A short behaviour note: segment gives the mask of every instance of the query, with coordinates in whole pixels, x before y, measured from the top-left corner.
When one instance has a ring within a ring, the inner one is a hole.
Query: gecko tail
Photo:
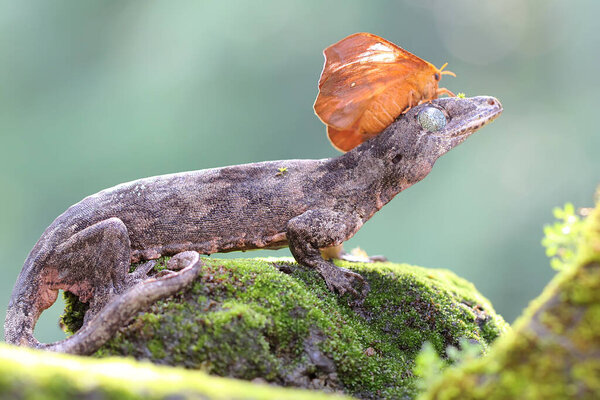
[[[34,329],[37,321],[42,312],[56,301],[58,294],[58,290],[42,290],[36,266],[38,260],[28,258],[20,274],[14,287],[8,307],[4,327],[5,341],[11,344],[38,348],[42,345],[34,336]]]
[[[33,335],[33,330],[36,322],[31,317],[30,310],[27,310],[19,304],[9,304],[4,326],[5,341],[10,344],[30,347],[39,348],[41,344]]]

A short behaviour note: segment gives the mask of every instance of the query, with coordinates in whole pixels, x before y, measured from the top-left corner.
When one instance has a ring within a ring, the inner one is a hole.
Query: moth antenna
[[[442,75],[449,75],[455,77],[456,77],[456,74],[450,71],[443,71],[444,69],[448,64],[447,61],[446,63],[442,65],[442,67],[438,69],[438,72]]]

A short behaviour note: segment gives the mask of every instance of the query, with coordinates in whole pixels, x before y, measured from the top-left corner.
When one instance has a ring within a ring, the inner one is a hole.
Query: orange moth
[[[319,82],[319,92],[314,105],[315,113],[327,127],[328,137],[334,147],[341,151],[348,151],[381,132],[399,116],[413,106],[436,98],[441,94],[454,95],[450,90],[437,87],[443,75],[456,76],[452,72],[443,70],[448,63],[439,68],[382,38],[369,33],[355,33],[324,49],[325,62]]]

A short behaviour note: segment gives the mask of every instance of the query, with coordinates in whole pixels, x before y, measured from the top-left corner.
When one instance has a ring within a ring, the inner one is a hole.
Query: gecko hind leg
[[[122,293],[113,297],[94,317],[72,336],[62,341],[40,347],[48,350],[76,354],[92,354],[114,335],[120,328],[124,326],[139,312],[145,309],[155,302],[173,295],[191,285],[199,275],[204,264],[201,260],[199,254],[193,250],[175,254],[170,265],[180,270],[159,278],[150,278],[129,288]]]
[[[349,293],[359,301],[363,300],[368,292],[369,288],[368,284],[361,275],[349,270],[335,265],[331,262],[323,259],[319,249],[335,246],[350,238],[360,227],[362,223],[357,217],[329,210],[310,210],[288,221],[287,234],[290,249],[294,257],[301,264],[313,268],[318,271],[325,281],[328,288],[332,291],[341,295]]]
[[[124,223],[118,218],[110,218],[92,225],[75,234],[58,246],[48,261],[49,271],[58,271],[42,284],[47,288],[56,290],[60,289],[67,290],[78,296],[80,301],[89,304],[89,308],[84,318],[84,324],[97,313],[115,296],[140,281],[139,277],[128,273],[130,265],[130,242],[127,229]]]

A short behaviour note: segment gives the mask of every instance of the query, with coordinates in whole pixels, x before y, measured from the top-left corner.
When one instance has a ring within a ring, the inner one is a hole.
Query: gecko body
[[[368,219],[399,192],[424,178],[430,171],[437,159],[501,113],[502,105],[492,97],[481,96],[467,99],[453,98],[439,99],[413,108],[377,136],[339,157],[319,160],[287,160],[263,162],[151,177],[118,185],[89,196],[69,208],[47,228],[29,254],[13,290],[5,323],[5,338],[10,343],[70,352],[87,353],[111,334],[107,331],[90,346],[86,345],[94,326],[116,326],[118,312],[104,310],[126,303],[129,310],[134,310],[141,292],[165,296],[189,284],[191,267],[197,271],[201,263],[192,253],[209,254],[219,252],[288,246],[298,262],[319,272],[330,290],[343,294],[347,292],[358,298],[364,297],[369,287],[361,276],[323,259],[319,250],[339,245],[353,236]],[[59,289],[72,292],[89,305],[82,332],[56,344],[41,344],[33,337],[33,330],[40,313],[54,303]],[[129,273],[129,263],[184,253],[183,269],[164,278],[147,279],[148,266]],[[445,125],[437,130],[418,116],[429,110],[445,117]]]

